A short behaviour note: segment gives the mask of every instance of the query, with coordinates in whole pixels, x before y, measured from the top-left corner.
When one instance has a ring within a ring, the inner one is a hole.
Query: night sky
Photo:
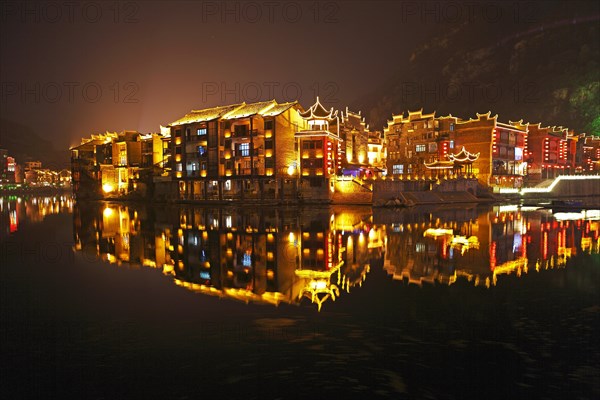
[[[358,2],[344,1],[322,2],[305,1],[267,2],[155,2],[149,1],[119,2],[52,2],[48,3],[3,1],[1,11],[1,118],[27,126],[42,137],[53,140],[56,149],[66,149],[92,133],[127,130],[155,131],[191,110],[223,104],[274,98],[279,101],[299,100],[306,108],[318,93],[328,106],[340,108],[353,104],[379,89],[392,77],[402,73],[416,49],[434,38],[458,28],[472,30],[472,41],[482,44],[525,33],[542,25],[577,17],[594,15],[598,8],[593,2],[572,2],[567,6],[556,2],[486,3],[468,2]],[[431,64],[443,68],[445,59],[432,59]],[[449,43],[460,48],[464,43]],[[5,130],[0,138],[12,133]]]

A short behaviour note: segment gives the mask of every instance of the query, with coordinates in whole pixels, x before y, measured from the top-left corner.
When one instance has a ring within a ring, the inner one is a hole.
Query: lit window
[[[207,133],[207,129],[205,128],[200,128],[198,129],[197,130],[197,135],[206,135]]]
[[[242,265],[246,267],[251,267],[252,265],[252,260],[251,253],[250,251],[246,251],[243,255],[242,260]]]
[[[198,154],[199,156],[203,156],[206,152],[206,147],[204,146],[198,146],[197,151],[198,149]]]
[[[426,145],[422,144],[418,144],[420,145],[416,145],[416,152],[425,152],[426,150]]]
[[[449,143],[449,147],[450,149],[454,149],[454,142],[452,139]]]
[[[239,146],[240,155],[244,157],[250,156],[250,150],[249,143],[241,143]]]
[[[392,173],[395,174],[403,174],[403,164],[394,164],[392,167]]]

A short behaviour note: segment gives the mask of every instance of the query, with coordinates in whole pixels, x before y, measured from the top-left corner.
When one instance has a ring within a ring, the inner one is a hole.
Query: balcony
[[[250,137],[250,131],[254,137],[258,136],[258,130],[255,129],[251,131],[247,130],[240,130],[231,132],[231,137],[234,138],[245,138]]]

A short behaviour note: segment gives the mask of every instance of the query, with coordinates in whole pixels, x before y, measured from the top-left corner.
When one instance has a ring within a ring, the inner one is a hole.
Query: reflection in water
[[[393,278],[416,284],[428,283],[451,284],[461,278],[486,287],[496,285],[499,275],[515,273],[518,277],[529,271],[563,267],[572,255],[599,252],[599,212],[591,210],[575,214],[553,214],[547,210],[535,210],[510,206],[501,206],[481,211],[476,208],[428,210],[420,207],[402,211],[378,210],[373,215],[370,208],[329,207],[308,209],[286,208],[254,208],[179,206],[161,207],[97,203],[75,205],[74,216],[75,248],[111,263],[158,268],[178,285],[203,294],[268,304],[297,303],[306,297],[320,309],[326,300],[335,301],[341,294],[361,285],[375,260],[382,260],[384,268]]]
[[[531,270],[564,267],[568,258],[579,253],[598,253],[598,214],[596,210],[583,211],[576,220],[566,220],[546,210],[530,210],[513,206],[498,206],[487,212],[478,212],[474,209],[464,210],[450,210],[436,214],[418,213],[398,217],[390,214],[378,215],[375,220],[398,221],[386,226],[387,250],[385,254],[384,267],[395,279],[407,280],[412,283],[435,282],[451,284],[462,276],[476,285],[496,285],[498,275],[514,273],[518,276]]]
[[[348,292],[353,286],[362,284],[369,269],[369,254],[383,244],[378,232],[370,227],[370,209],[334,211],[328,208],[318,208],[298,214],[298,209],[261,208],[246,210],[230,207],[185,207],[159,208],[110,204],[99,206],[79,205],[75,207],[74,219],[75,249],[96,255],[106,261],[119,264],[124,261],[130,264],[160,268],[165,275],[172,275],[176,284],[200,293],[249,301],[274,304],[299,302],[302,297],[307,297],[319,306],[327,299],[335,300],[343,291]]]
[[[73,209],[73,198],[69,195],[61,195],[63,196],[28,197],[24,198],[15,196],[10,196],[0,197],[0,240],[2,240],[18,230],[21,224],[41,222],[47,215],[63,213],[71,213]]]

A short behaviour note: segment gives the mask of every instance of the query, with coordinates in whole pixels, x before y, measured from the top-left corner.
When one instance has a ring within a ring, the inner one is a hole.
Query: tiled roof
[[[234,119],[248,117],[253,115],[272,116],[278,115],[297,104],[297,102],[278,103],[274,100],[251,103],[242,103],[230,105],[214,107],[200,110],[194,110],[169,125],[174,126],[192,123],[211,121],[219,118],[230,119]]]
[[[170,124],[170,126],[174,126],[192,123],[210,121],[219,118],[224,115],[244,105],[243,103],[241,104],[237,104],[224,106],[220,106],[206,109],[198,110],[193,110],[187,114],[183,117]]]
[[[263,112],[261,112],[261,115],[266,116],[274,116],[278,115],[292,107],[298,104],[298,103],[299,102],[295,101],[294,102],[290,102],[286,103],[276,104],[271,108]]]
[[[262,112],[267,112],[277,104],[274,99],[270,101],[260,102],[245,104],[247,103],[242,103],[241,107],[236,108],[223,116],[224,119],[233,119],[242,118],[258,114]]]

